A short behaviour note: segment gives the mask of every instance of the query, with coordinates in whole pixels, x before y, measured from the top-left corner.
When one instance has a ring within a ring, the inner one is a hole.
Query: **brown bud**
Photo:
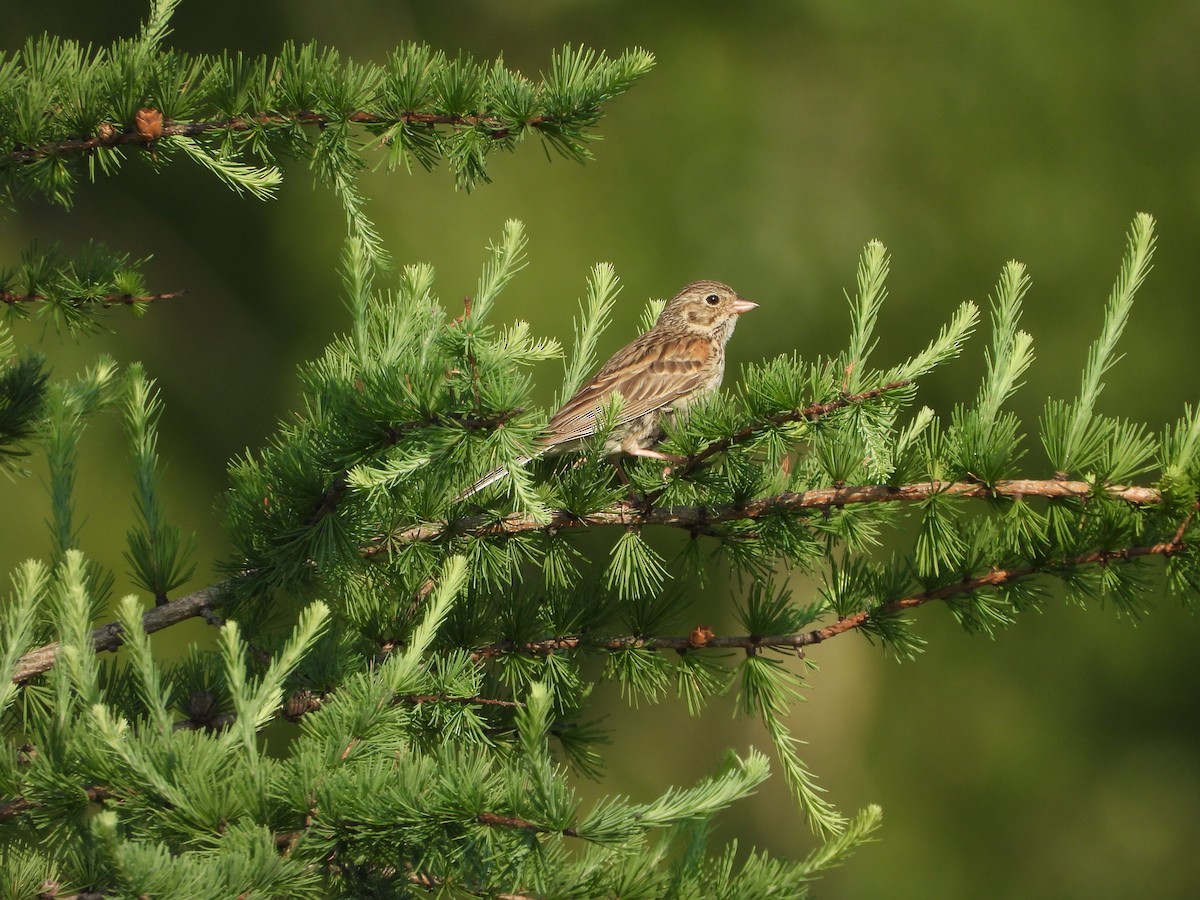
[[[163,116],[159,110],[152,108],[143,108],[138,110],[135,119],[135,128],[139,136],[146,142],[150,142],[161,136],[163,129]]]
[[[709,627],[705,625],[699,625],[693,629],[689,636],[688,641],[690,647],[695,648],[701,648],[707,645],[712,638],[715,637],[715,632]]]
[[[98,138],[105,143],[113,141],[117,137],[118,132],[114,125],[104,120],[97,126],[96,133]]]

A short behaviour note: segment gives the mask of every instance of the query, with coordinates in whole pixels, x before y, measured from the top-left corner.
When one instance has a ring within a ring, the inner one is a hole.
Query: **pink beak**
[[[735,315],[740,315],[750,311],[758,307],[758,304],[740,297],[739,297],[732,303],[732,310]]]

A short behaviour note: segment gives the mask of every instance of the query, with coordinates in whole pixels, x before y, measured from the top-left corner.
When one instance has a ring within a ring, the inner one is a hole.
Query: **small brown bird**
[[[757,307],[757,303],[741,298],[733,288],[716,281],[697,281],[687,285],[667,303],[653,328],[614,354],[552,417],[538,440],[539,454],[556,454],[576,449],[596,433],[600,415],[616,393],[623,397],[618,416],[604,450],[611,455],[623,454],[669,460],[668,456],[652,449],[663,438],[662,418],[684,409],[688,404],[715,391],[724,376],[725,348],[740,315]],[[485,475],[455,498],[461,500],[493,484],[508,473],[503,466]],[[518,458],[519,465],[527,464],[533,457]]]

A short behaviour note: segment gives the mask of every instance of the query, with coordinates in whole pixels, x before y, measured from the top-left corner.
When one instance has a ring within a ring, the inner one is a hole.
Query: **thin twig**
[[[1047,573],[1089,565],[1106,565],[1112,562],[1126,562],[1136,558],[1155,555],[1169,556],[1182,550],[1185,545],[1180,534],[1178,538],[1150,545],[1099,551],[1080,555],[1051,566],[1027,566],[1008,569],[994,569],[983,575],[946,585],[940,588],[894,601],[874,610],[866,610],[841,619],[812,633],[813,639],[804,643],[818,643],[836,635],[863,626],[873,617],[886,616],[917,607],[934,600],[942,600],[991,586],[998,586],[1037,574]]]
[[[478,696],[466,697],[458,697],[441,694],[428,694],[426,695],[406,695],[397,697],[395,702],[399,704],[420,705],[427,703],[443,703],[469,706],[476,705],[510,709],[520,709],[525,707],[525,702]]]
[[[731,436],[714,441],[695,454],[686,458],[682,464],[673,468],[673,475],[678,478],[688,475],[710,458],[749,441],[766,430],[801,421],[814,421],[840,409],[864,403],[889,393],[912,385],[912,379],[900,379],[876,388],[853,395],[846,394],[831,401],[811,404],[805,408],[782,413],[764,421],[747,426]]]
[[[22,293],[6,290],[0,290],[0,302],[13,306],[26,303],[51,302],[62,302],[77,309],[96,304],[104,306],[145,304],[163,300],[176,299],[185,295],[187,290],[138,295],[110,293],[96,297],[71,297],[58,301],[52,301],[45,295],[38,293]]]
[[[332,116],[306,111],[289,114],[267,114],[191,122],[164,120],[157,137],[196,137],[216,132],[237,133],[268,127],[289,127],[296,124],[323,126],[336,122],[346,121],[361,125],[393,126],[399,124],[432,128],[439,126],[466,127],[479,130],[489,139],[501,139],[522,128],[540,128],[556,124],[561,120],[557,116],[534,116],[517,123],[494,116],[441,114],[410,112],[388,117],[357,111],[344,115]],[[33,147],[10,150],[0,155],[0,161],[23,163],[51,155],[79,153],[124,145],[148,143],[146,135],[134,127],[120,130],[110,125],[97,135],[53,141]]]
[[[461,697],[444,694],[407,694],[394,696],[391,701],[392,705],[420,706],[431,703],[441,703],[464,706],[477,706],[508,709],[522,709],[526,705],[520,701],[478,696]],[[319,695],[305,689],[300,689],[290,695],[278,712],[290,721],[297,721],[303,716],[321,709],[332,695],[330,691]],[[231,714],[225,724],[232,724],[234,718]]]
[[[559,834],[570,837],[578,837],[578,831],[573,827],[563,829],[549,828],[521,818],[509,816],[504,816],[483,811],[476,816],[476,822],[489,826],[508,828],[543,834]]]
[[[388,426],[383,436],[385,446],[393,446],[413,431],[440,426],[457,426],[469,431],[497,428],[525,411],[523,407],[514,407],[490,416],[467,414],[432,415],[423,419]],[[303,524],[311,528],[334,511],[349,490],[349,468],[337,474],[331,481],[330,485],[315,504],[312,512]]]
[[[1089,565],[1105,565],[1153,555],[1169,556],[1185,548],[1181,530],[1171,540],[1150,545],[1091,552],[1054,564],[995,569],[977,577],[959,580],[931,590],[895,600],[875,608],[856,613],[814,630],[782,635],[753,635],[715,636],[706,626],[687,636],[673,636],[596,638],[589,636],[559,636],[535,642],[519,643],[503,641],[473,651],[472,658],[476,661],[513,654],[544,656],[558,652],[582,649],[616,652],[632,649],[652,651],[741,650],[751,654],[763,649],[796,649],[820,643],[840,634],[862,627],[874,618],[885,617],[935,601],[968,594],[982,588],[999,586],[1038,574],[1051,574],[1057,571]]]
[[[468,516],[453,523],[426,523],[395,532],[385,541],[364,549],[364,557],[376,556],[394,545],[465,535],[480,537],[511,536],[535,531],[556,532],[566,529],[605,526],[633,527],[659,525],[690,529],[724,522],[754,520],[782,511],[837,509],[854,504],[893,502],[920,502],[939,494],[971,499],[1036,497],[1087,500],[1097,493],[1096,485],[1083,481],[1033,480],[1005,480],[995,483],[930,481],[896,486],[881,484],[836,487],[784,493],[743,502],[708,507],[683,505],[645,509],[644,505],[628,503],[580,516],[567,510],[550,510],[547,519],[516,512],[499,518],[485,515]],[[1163,501],[1160,490],[1137,486],[1109,485],[1101,489],[1105,496],[1136,505],[1155,505]]]
[[[0,803],[0,822],[6,821],[38,807],[38,803],[23,797],[18,797]],[[100,785],[95,785],[84,788],[84,792],[89,802],[100,802],[110,797],[110,792],[107,787]]]

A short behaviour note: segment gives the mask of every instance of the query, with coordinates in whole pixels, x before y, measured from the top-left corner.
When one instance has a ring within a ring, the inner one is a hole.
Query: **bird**
[[[666,303],[653,327],[614,354],[550,419],[537,440],[535,453],[513,461],[523,467],[536,456],[553,455],[579,449],[600,427],[601,415],[618,393],[623,401],[604,447],[605,454],[618,460],[617,473],[624,474],[618,463],[621,455],[677,461],[653,448],[664,437],[663,419],[679,412],[691,403],[714,392],[722,381],[725,365],[725,348],[740,316],[759,306],[722,282],[701,280],[688,284]],[[508,466],[490,471],[459,494],[456,500],[463,500],[497,482],[508,473]]]

